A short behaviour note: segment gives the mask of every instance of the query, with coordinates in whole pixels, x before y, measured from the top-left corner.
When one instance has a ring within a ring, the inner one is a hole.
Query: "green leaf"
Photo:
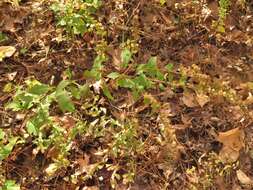
[[[90,90],[89,86],[86,84],[85,85],[79,86],[80,97],[86,97],[91,93]]]
[[[56,95],[56,101],[58,102],[60,109],[64,112],[71,112],[75,111],[75,107],[71,100],[71,98],[70,98],[68,93],[65,91],[60,91],[62,92],[58,92]]]
[[[101,79],[102,75],[100,71],[94,70],[89,70],[91,71],[86,70],[84,73],[84,77],[87,79],[93,79],[97,81]]]
[[[102,90],[104,94],[108,99],[113,100],[115,99],[113,97],[109,90],[108,86],[104,83],[102,85]]]
[[[56,89],[56,93],[59,92],[63,91],[67,86],[71,84],[71,81],[69,80],[62,80],[58,85]]]
[[[119,86],[125,88],[130,88],[131,89],[135,87],[135,84],[133,80],[128,78],[121,78],[117,80],[118,87]]]
[[[168,75],[167,77],[169,82],[172,82],[174,77],[172,72],[173,72],[174,65],[171,63],[169,64],[168,64],[164,67],[167,69]]]
[[[132,54],[130,50],[128,49],[124,49],[121,54],[122,67],[125,68],[126,68],[131,60],[132,56]]]
[[[168,72],[172,72],[174,67],[175,66],[171,63],[168,64],[164,67],[166,68]]]
[[[77,87],[73,86],[70,86],[69,88],[71,92],[71,94],[74,98],[79,99],[81,98],[80,91]]]
[[[120,74],[116,72],[113,72],[108,75],[106,76],[109,78],[114,80],[118,78],[119,76],[120,78]]]
[[[9,39],[7,36],[8,35],[6,35],[2,32],[0,32],[0,43],[5,41]]]
[[[141,90],[146,89],[148,89],[152,87],[152,82],[143,74],[142,74],[138,76],[133,80],[136,85],[137,88]]]
[[[144,73],[149,76],[153,78],[156,78],[160,80],[164,80],[164,76],[159,70],[157,66],[157,58],[155,57],[151,57],[148,62],[149,63],[139,65],[137,68],[137,74],[139,74],[139,75],[143,73]]]
[[[9,140],[8,144],[2,147],[0,147],[0,161],[4,160],[5,159],[11,154],[12,150],[16,143],[18,139],[18,137],[12,137],[7,140]]]
[[[6,180],[4,184],[3,183],[3,187],[0,188],[0,190],[20,190],[20,185],[16,184],[16,182],[12,180]]]
[[[26,125],[27,132],[31,135],[38,136],[39,131],[36,125],[33,125],[35,124],[31,121],[28,121]]]
[[[33,86],[27,91],[30,93],[36,95],[45,95],[50,89],[50,87],[48,85],[44,84],[37,84]]]
[[[30,109],[33,105],[34,104],[33,101],[34,100],[32,96],[30,95],[26,95],[26,94],[22,92],[23,93],[18,94],[14,97],[13,101],[7,104],[6,107],[8,109],[12,109],[14,111],[18,111],[26,109]]]
[[[97,70],[98,71],[102,69],[103,67],[102,63],[106,61],[107,59],[105,55],[99,55],[95,58],[92,69]]]
[[[102,74],[101,72],[103,67],[102,63],[106,61],[106,59],[105,55],[98,55],[94,61],[94,62],[93,66],[91,70],[86,70],[84,73],[84,77],[89,79],[93,79],[97,81],[101,79],[102,78]]]

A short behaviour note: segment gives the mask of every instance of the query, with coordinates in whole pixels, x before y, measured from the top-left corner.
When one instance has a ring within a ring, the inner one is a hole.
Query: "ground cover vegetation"
[[[253,188],[253,47],[253,5],[251,1],[244,0],[95,0],[1,0],[0,6],[0,190],[100,190],[114,189],[121,190],[131,189],[160,190],[249,190]]]

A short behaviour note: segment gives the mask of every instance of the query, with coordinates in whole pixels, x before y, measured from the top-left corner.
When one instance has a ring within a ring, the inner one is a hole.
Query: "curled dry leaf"
[[[236,172],[238,180],[239,180],[242,185],[253,185],[253,183],[252,179],[251,179],[241,170],[237,170]]]
[[[1,62],[4,58],[9,57],[10,57],[15,53],[16,49],[15,47],[11,46],[0,46],[0,60]]]
[[[244,147],[244,131],[238,127],[238,128],[233,129],[225,132],[220,132],[217,137],[217,140],[223,144],[223,146],[220,152],[220,157],[223,162],[234,162],[238,159],[239,155],[239,151]]]

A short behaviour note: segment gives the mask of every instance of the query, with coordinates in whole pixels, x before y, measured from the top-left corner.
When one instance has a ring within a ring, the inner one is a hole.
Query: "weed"
[[[6,180],[3,185],[4,186],[0,187],[0,190],[20,190],[20,185],[16,184],[16,182],[12,180]]]
[[[68,1],[65,3],[60,2],[54,3],[51,7],[51,8],[56,15],[57,23],[57,25],[63,27],[67,32],[73,36],[76,35],[82,35],[87,32],[96,32],[97,35],[104,36],[106,32],[105,31],[101,23],[97,21],[93,15],[98,8],[100,7],[101,3],[100,1],[96,0],[70,0],[72,1]]]
[[[216,29],[219,32],[224,33],[225,31],[225,20],[228,13],[229,8],[230,4],[230,0],[219,0],[219,17],[218,21],[214,22],[213,25]]]
[[[11,153],[15,145],[21,142],[20,140],[19,142],[19,137],[16,137],[8,135],[1,129],[0,130],[0,162],[8,157]]]
[[[85,85],[83,86],[78,85],[72,81],[68,80],[61,81],[57,87],[53,87],[39,82],[35,80],[27,80],[26,85],[17,87],[17,91],[14,97],[13,96],[13,101],[6,105],[6,109],[11,109],[14,111],[24,111],[29,110],[33,113],[29,115],[29,119],[26,124],[26,130],[28,134],[25,134],[24,137],[30,136],[34,138],[33,142],[37,147],[35,152],[39,152],[39,151],[43,153],[51,147],[52,147],[59,152],[58,156],[55,159],[55,163],[60,163],[59,166],[66,166],[69,162],[65,159],[71,147],[71,141],[74,137],[70,135],[66,137],[66,134],[70,133],[71,134],[75,132],[73,131],[68,132],[67,128],[61,127],[61,123],[56,122],[56,118],[50,115],[50,110],[54,102],[57,102],[59,107],[62,112],[73,112],[75,109],[75,107],[71,100],[72,97],[79,99],[88,91]],[[17,137],[10,139],[8,144],[2,150],[4,155],[3,159],[6,157],[16,143],[17,141]],[[72,130],[78,130],[73,128]]]

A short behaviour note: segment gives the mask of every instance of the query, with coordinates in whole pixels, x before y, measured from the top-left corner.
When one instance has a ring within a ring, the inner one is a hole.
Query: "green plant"
[[[147,63],[145,64],[141,64],[137,66],[135,75],[134,76],[130,76],[116,72],[113,72],[106,76],[113,80],[115,80],[117,86],[124,88],[132,89],[131,90],[136,100],[137,99],[139,98],[140,94],[146,90],[154,88],[156,83],[161,83],[165,82],[166,78],[165,76],[160,70],[157,66],[157,61],[156,57],[151,57]],[[129,62],[131,58],[128,52],[126,57],[125,54],[126,51],[123,51],[123,56],[122,54],[123,59],[125,56],[125,64],[123,61],[123,66],[126,67],[128,66],[128,62]]]
[[[66,166],[69,162],[65,159],[71,147],[71,141],[74,137],[73,135],[67,136],[65,134],[72,134],[72,131],[68,132],[67,129],[61,126],[61,123],[57,122],[55,117],[50,115],[50,111],[55,101],[58,105],[59,109],[63,112],[72,112],[76,109],[72,101],[71,102],[72,97],[76,99],[80,99],[87,93],[88,89],[86,85],[81,86],[72,81],[68,80],[64,80],[56,87],[55,87],[40,83],[39,81],[33,80],[27,80],[25,85],[17,87],[17,91],[12,101],[6,105],[6,108],[15,111],[30,111],[31,113],[27,122],[26,123],[26,130],[28,134],[26,136],[28,135],[34,138],[34,144],[37,145],[37,151],[41,151],[43,153],[51,147],[52,147],[59,152],[58,156],[54,159],[56,163],[60,166]],[[17,138],[13,138],[10,142],[8,147],[4,149],[10,151],[12,146],[17,142]],[[73,130],[77,130],[74,127]]]
[[[219,0],[219,17],[218,21],[214,22],[213,25],[217,30],[219,32],[224,33],[225,31],[225,20],[228,13],[229,8],[230,4],[230,0]]]
[[[141,150],[142,144],[137,138],[138,137],[137,130],[137,124],[129,122],[126,122],[126,123],[118,125],[118,132],[114,135],[114,139],[112,145],[112,152],[115,157],[120,157],[124,156],[129,157],[127,156],[132,156],[136,153]]]
[[[5,41],[8,40],[7,34],[6,36],[3,32],[0,32],[0,43]]]
[[[0,130],[0,162],[8,157],[11,153],[14,147],[18,142],[19,144],[19,137],[16,137],[8,135],[1,129]]]
[[[12,180],[6,180],[3,185],[4,186],[0,187],[0,190],[20,190],[20,185],[16,184],[16,182]]]
[[[101,0],[71,0],[64,3],[60,2],[54,3],[51,7],[51,8],[56,15],[57,23],[57,25],[63,27],[66,31],[72,35],[82,35],[87,32],[96,32],[96,34],[103,36],[105,35],[105,31],[101,23],[95,19],[94,15],[95,11],[99,8],[101,4]]]

